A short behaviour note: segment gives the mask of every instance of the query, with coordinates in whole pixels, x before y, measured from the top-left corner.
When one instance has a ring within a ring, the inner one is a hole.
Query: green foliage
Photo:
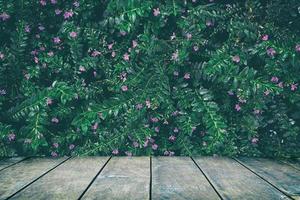
[[[126,155],[239,155],[281,157],[298,157],[300,152],[300,97],[299,88],[300,74],[299,1],[275,1],[170,0],[158,1],[142,0],[58,1],[0,0],[0,156],[21,155],[107,155],[111,154]]]

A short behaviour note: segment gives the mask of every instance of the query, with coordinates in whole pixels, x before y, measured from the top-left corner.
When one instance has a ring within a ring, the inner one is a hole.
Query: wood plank
[[[186,157],[153,157],[152,160],[152,199],[164,199],[181,200],[185,199],[189,200],[212,199],[220,199],[217,194],[201,172],[191,159],[192,158]]]
[[[300,161],[298,160],[283,160],[281,161],[293,167],[298,170],[300,170]]]
[[[234,160],[229,158],[221,157],[199,157],[194,159],[198,165],[203,171],[219,193],[223,199],[284,199],[288,199],[284,194],[279,191],[247,169]]]
[[[119,200],[129,199],[132,200],[140,200],[149,199],[150,172],[150,157],[113,157],[106,166],[82,198],[83,199],[105,199],[112,200],[110,199]]]
[[[54,159],[38,158],[31,158],[5,169],[0,172],[0,199],[5,199],[11,195],[15,193],[21,189],[25,186],[33,181],[47,171],[51,169],[63,161],[67,159],[65,158]]]
[[[4,158],[0,160],[0,171],[10,166],[23,160],[24,159],[26,158],[22,157],[12,157],[10,158]]]
[[[37,181],[13,197],[12,199],[56,199],[60,200],[67,199],[78,199],[87,187],[92,180],[110,157],[84,157],[78,158],[73,158],[67,161],[52,171],[47,174]]]
[[[300,171],[290,166],[278,161],[268,160],[270,159],[256,158],[239,158],[238,160],[250,169],[269,182],[278,188],[285,193],[289,195],[293,198],[295,198],[300,199]]]

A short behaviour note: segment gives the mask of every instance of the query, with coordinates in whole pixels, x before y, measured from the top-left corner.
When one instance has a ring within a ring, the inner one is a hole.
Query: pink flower
[[[1,51],[0,54],[0,59],[3,60],[5,56]]]
[[[256,143],[260,140],[259,139],[255,137],[251,139],[251,143],[254,144],[258,144]]]
[[[141,110],[143,108],[143,104],[140,103],[135,106],[137,110]]]
[[[147,108],[150,108],[151,107],[151,103],[150,100],[146,100],[145,103]]]
[[[92,130],[94,130],[94,131],[98,129],[98,123],[96,123],[92,126]]]
[[[72,32],[71,31],[69,35],[71,36],[69,37],[76,38],[77,36],[77,32],[73,31]]]
[[[157,144],[153,144],[152,147],[153,150],[157,150],[158,146]]]
[[[240,111],[241,110],[241,106],[238,104],[235,105],[235,110],[238,111]]]
[[[254,109],[253,113],[254,111],[254,115],[255,113],[257,115],[261,113],[261,110],[258,109]]]
[[[212,27],[214,25],[212,21],[210,20],[206,20],[206,26],[208,27]]]
[[[133,40],[132,42],[132,46],[133,48],[137,47],[138,44],[136,40]]]
[[[155,133],[156,131],[157,133],[161,130],[160,129],[159,127],[155,127],[154,131],[155,129]]]
[[[47,105],[51,105],[53,102],[54,101],[50,98],[48,98],[47,97],[46,102]]]
[[[51,4],[56,4],[57,2],[57,0],[51,0]]]
[[[6,12],[2,12],[4,13],[0,14],[0,19],[3,21],[5,21],[9,19],[10,18],[10,14],[9,16]]]
[[[172,142],[174,142],[176,139],[177,138],[173,135],[171,135],[171,137],[170,135],[168,139]]]
[[[112,49],[114,44],[112,43],[110,44],[108,44],[108,49],[111,50]]]
[[[274,48],[268,48],[267,50],[267,54],[271,57],[275,56],[276,52]]]
[[[113,58],[116,56],[116,52],[114,50],[111,55]]]
[[[274,75],[271,79],[271,82],[276,83],[279,81],[279,78],[275,76]]]
[[[50,57],[54,56],[54,55],[53,51],[51,51],[46,54]]]
[[[43,6],[46,6],[46,0],[40,0],[40,4]]]
[[[59,155],[55,152],[51,152],[51,156],[53,157],[57,157]]]
[[[94,50],[91,55],[92,57],[96,57],[102,54],[100,53],[102,52],[95,50]]]
[[[231,91],[226,92],[229,94],[227,95],[233,96],[235,94],[233,93],[235,92]]]
[[[126,72],[122,72],[120,75],[120,78],[123,82],[126,81],[127,77],[127,73]]]
[[[59,44],[61,41],[59,37],[55,37],[54,36],[53,41],[55,44]]]
[[[171,60],[178,61],[179,59],[178,60],[179,54],[178,50],[176,50],[172,55]]]
[[[123,59],[126,61],[129,61],[130,57],[129,59],[129,55],[130,54],[126,53],[123,55]]]
[[[291,84],[291,91],[293,91],[297,90],[297,85],[299,84]]]
[[[62,12],[63,11],[59,9],[55,9],[55,13],[56,15],[60,15]]]
[[[187,33],[186,35],[187,39],[191,39],[192,38],[192,34],[191,33]]]
[[[39,62],[39,61],[38,57],[34,57],[34,61],[37,65]]]
[[[237,55],[236,55],[232,57],[232,61],[236,63],[239,63],[240,61],[240,57]]]
[[[279,86],[277,87],[283,88],[284,86],[283,82],[281,82],[277,84]]]
[[[297,44],[295,47],[296,52],[300,52],[300,44]]]
[[[113,155],[115,155],[119,154],[119,150],[118,149],[114,149],[112,152]]]
[[[151,122],[156,123],[160,120],[156,117],[152,117],[154,118],[151,118]]]
[[[85,72],[86,70],[84,66],[80,66],[79,69],[80,72]]]
[[[270,94],[270,90],[266,90],[264,93],[265,96],[268,96]]]
[[[69,146],[69,150],[73,150],[75,147],[75,145],[74,144],[70,144]]]
[[[185,73],[184,78],[185,79],[187,80],[190,79],[190,73]]]
[[[72,4],[76,7],[79,7],[80,5],[78,1],[76,1]]]
[[[199,50],[199,47],[198,46],[194,46],[193,49],[195,52]]]
[[[149,140],[148,139],[144,142],[143,147],[147,147],[149,143]]]
[[[127,33],[124,31],[120,31],[121,36],[125,36]]]
[[[121,87],[122,92],[123,91],[124,92],[128,91],[128,86],[124,85]]]
[[[26,25],[24,29],[25,31],[25,32],[29,33],[30,31],[30,26],[28,25]]]
[[[73,12],[71,9],[70,11],[66,11],[64,14],[64,19],[67,19],[72,17],[74,13]]]
[[[153,15],[156,16],[160,15],[160,11],[159,8],[157,8],[155,9],[154,7],[153,11]]]
[[[9,133],[11,134],[7,134],[9,135],[7,136],[9,141],[14,141],[16,137],[17,136],[13,133]]]
[[[54,123],[59,123],[59,122],[58,118],[54,117],[55,118],[52,118],[51,122]]]
[[[269,35],[265,34],[266,35],[262,35],[261,38],[263,41],[267,41],[269,39]]]
[[[60,147],[59,146],[59,144],[57,143],[53,143],[53,147],[56,148]]]

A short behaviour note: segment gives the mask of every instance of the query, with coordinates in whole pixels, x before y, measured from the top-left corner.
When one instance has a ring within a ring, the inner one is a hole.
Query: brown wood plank
[[[61,165],[41,178],[37,181],[13,197],[12,199],[56,199],[60,200],[67,199],[78,199],[87,187],[92,180],[110,157],[84,157],[80,158],[72,158]]]
[[[270,159],[256,158],[239,158],[238,160],[250,169],[285,193],[293,198],[295,198],[300,199],[300,171],[288,165],[278,161],[268,160]]]
[[[24,159],[26,158],[22,157],[12,157],[10,158],[4,158],[0,160],[0,171],[10,166],[23,160]]]
[[[229,158],[219,157],[199,157],[194,159],[198,165],[206,175],[211,182],[219,193],[224,199],[267,199],[287,199],[289,198],[279,191],[247,169],[234,160]]]
[[[150,167],[150,157],[113,157],[106,166],[90,187],[82,198],[83,199],[105,199],[112,200],[110,199],[119,200],[129,199],[132,200],[140,200],[149,199]]]
[[[186,157],[153,157],[152,160],[152,199],[164,199],[181,200],[185,199],[189,200],[212,199],[220,199],[217,194],[201,172],[191,159],[192,158]]]
[[[28,159],[10,167],[0,171],[0,199],[5,199],[11,195],[15,193],[39,177],[44,173],[51,169],[66,159],[66,158],[53,159],[39,158],[31,158],[33,159]]]

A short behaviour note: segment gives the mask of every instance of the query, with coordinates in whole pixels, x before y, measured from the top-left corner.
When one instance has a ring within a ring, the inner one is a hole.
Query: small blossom
[[[127,33],[124,31],[120,31],[121,36],[125,36]]]
[[[130,54],[126,53],[123,55],[123,59],[126,61],[129,61],[130,57],[129,59],[129,55]]]
[[[138,44],[136,40],[133,40],[132,43],[132,47],[135,48],[139,45]]]
[[[126,72],[123,72],[120,74],[120,78],[123,82],[127,80],[127,73]]]
[[[0,54],[0,59],[3,60],[5,56],[1,51]]]
[[[9,141],[14,141],[16,137],[17,136],[13,133],[9,133],[11,134],[7,134],[9,135],[7,136]]]
[[[97,76],[97,72],[95,71],[93,71],[93,76],[96,77]]]
[[[160,11],[159,8],[154,8],[153,11],[153,15],[156,16],[160,15]]]
[[[92,130],[95,131],[98,129],[98,123],[96,123],[92,126]]]
[[[160,120],[156,117],[152,117],[154,118],[151,118],[151,122],[156,123]]]
[[[187,33],[186,35],[187,39],[191,39],[192,38],[192,34],[191,33]]]
[[[24,29],[25,31],[25,32],[29,33],[31,30],[30,31],[30,26],[28,25],[26,25]]]
[[[71,36],[69,37],[76,38],[77,36],[77,32],[73,31],[72,32],[71,31],[69,35]]]
[[[76,1],[72,4],[76,7],[79,7],[80,5],[78,1]]]
[[[284,86],[283,82],[281,82],[277,84],[279,86],[277,87],[283,88]]]
[[[112,57],[114,58],[116,56],[116,52],[114,50],[111,54]]]
[[[300,44],[297,44],[295,47],[296,52],[300,52]]]
[[[236,63],[239,63],[240,61],[240,57],[237,55],[236,55],[232,57],[232,61]]]
[[[265,96],[268,96],[270,94],[270,90],[266,90],[264,93]]]
[[[57,0],[51,0],[51,2],[50,0],[51,4],[56,4],[57,2]]]
[[[41,25],[39,27],[38,25],[38,29],[41,31],[44,31],[45,29],[45,27]]]
[[[204,140],[202,144],[203,146],[207,146],[207,144]]]
[[[164,155],[167,156],[169,155],[169,151],[164,151]]]
[[[251,139],[251,143],[254,144],[258,144],[256,143],[260,140],[259,139],[255,137]]]
[[[267,41],[269,39],[269,35],[265,34],[266,35],[262,35],[261,38],[263,41]]]
[[[111,50],[112,49],[114,44],[112,43],[110,44],[108,44],[108,49]]]
[[[226,92],[229,94],[227,95],[233,96],[235,94],[233,93],[235,92],[231,91]]]
[[[9,16],[6,12],[4,12],[0,14],[0,18],[2,21],[6,21],[7,20],[10,18],[10,14]]]
[[[191,130],[192,128],[192,132],[193,132],[198,128],[196,127],[192,127]]]
[[[56,15],[60,15],[62,12],[63,11],[59,9],[55,9],[55,13]]]
[[[134,140],[133,145],[135,148],[139,147],[139,143],[135,141]]]
[[[179,72],[178,71],[174,71],[173,74],[175,76],[179,76]]]
[[[133,155],[132,152],[126,151],[125,154],[130,157]]]
[[[258,109],[254,109],[253,113],[254,111],[254,115],[255,113],[257,115],[261,113],[261,110]]]
[[[268,48],[267,50],[267,54],[271,57],[275,56],[276,52],[274,48]]]
[[[193,46],[193,49],[195,52],[199,50],[199,47],[197,46]]]
[[[55,37],[54,36],[53,41],[55,44],[59,44],[61,41],[59,37]]]
[[[276,83],[279,81],[279,78],[275,76],[274,75],[271,79],[271,82]]]
[[[102,52],[95,50],[94,50],[91,55],[92,57],[96,57],[102,54],[100,53]]]
[[[297,85],[299,84],[291,84],[291,91],[293,91],[297,90]]]
[[[187,80],[190,79],[190,73],[185,73],[184,78],[185,79]]]
[[[119,154],[119,150],[118,149],[114,149],[112,152],[113,155],[115,155]]]
[[[66,11],[64,14],[64,19],[67,19],[72,17],[74,13],[72,12],[74,11],[69,10],[71,11]]]
[[[59,155],[55,152],[51,152],[51,156],[53,157],[57,157]]]
[[[0,95],[2,96],[6,95],[6,90],[2,89],[0,89]]]
[[[248,100],[242,99],[240,96],[239,98],[239,102],[242,103],[246,103],[247,101]]]
[[[46,100],[46,104],[49,105],[50,105],[54,102],[53,101],[52,99],[48,97]]]
[[[34,61],[37,65],[39,62],[39,61],[38,57],[34,57]]]
[[[75,145],[74,144],[70,144],[69,146],[69,150],[73,150],[75,147]]]
[[[57,143],[53,143],[53,147],[56,148],[60,147],[59,146],[59,144]]]
[[[179,59],[178,60],[179,54],[178,50],[176,50],[172,55],[171,60],[178,61]]]
[[[235,105],[235,110],[238,111],[240,111],[241,110],[241,106],[238,104]]]
[[[25,79],[29,80],[30,76],[27,72],[24,76],[25,78]]]
[[[46,4],[46,0],[40,0],[40,4],[43,6],[46,6],[47,2]]]
[[[156,131],[157,133],[161,130],[160,129],[159,127],[155,127],[154,131],[155,129],[155,133]]]
[[[55,117],[53,118],[52,118],[51,122],[54,123],[59,123],[59,119]]]
[[[212,27],[214,25],[212,21],[210,20],[206,20],[206,26],[208,27]]]
[[[174,135],[170,135],[172,136],[169,136],[168,140],[169,138],[169,141],[173,142],[177,139],[176,138]]]
[[[151,103],[150,100],[146,100],[145,103],[147,108],[150,108],[151,107]]]
[[[179,130],[176,126],[173,131],[174,133],[178,133],[179,131]]]
[[[124,92],[128,91],[128,86],[124,85],[121,87],[122,92],[123,91]]]
[[[143,104],[140,103],[136,105],[136,109],[139,110],[141,110],[143,108]]]
[[[50,57],[54,56],[54,55],[53,51],[51,51],[46,54]]]
[[[85,72],[86,70],[84,66],[80,66],[79,69],[80,72]]]
[[[153,150],[157,150],[158,146],[157,144],[153,144],[152,147]]]

